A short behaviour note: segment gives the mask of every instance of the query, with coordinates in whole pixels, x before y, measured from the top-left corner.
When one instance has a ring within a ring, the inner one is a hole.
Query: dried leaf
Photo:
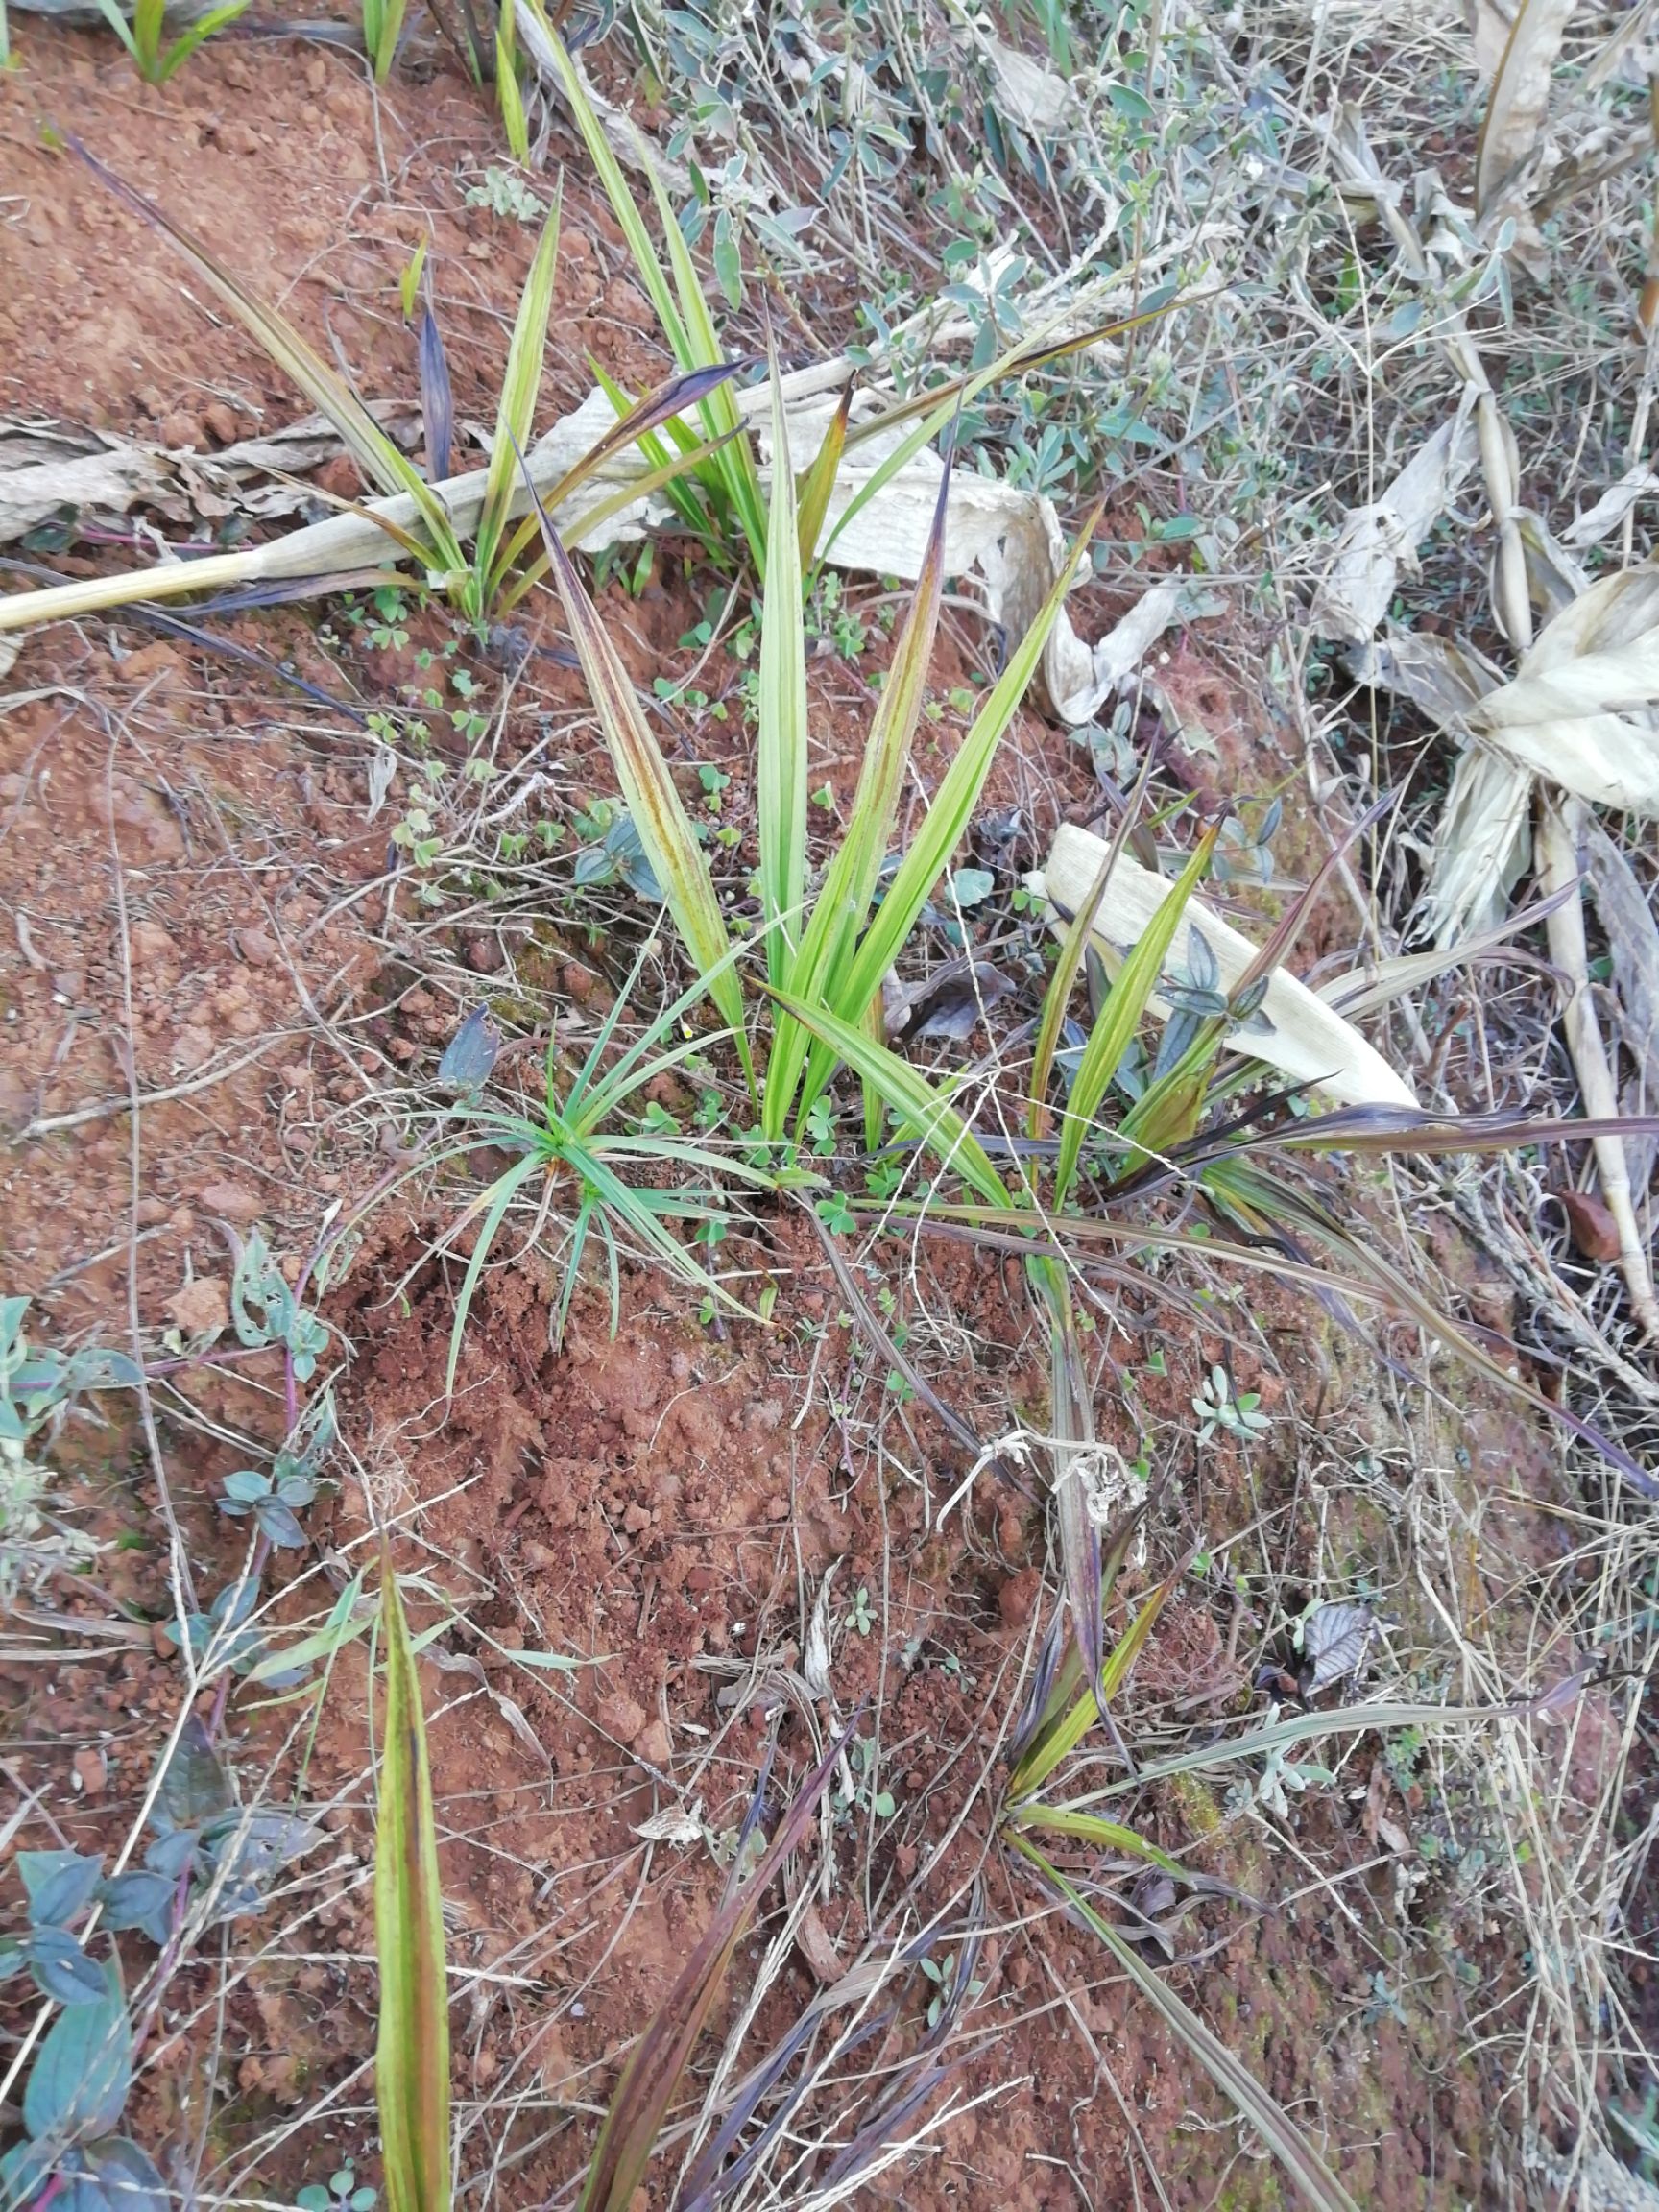
[[[1592,816],[1583,823],[1580,847],[1587,881],[1608,943],[1622,1040],[1639,1072],[1641,1094],[1659,1102],[1659,931],[1648,900],[1624,854]]]
[[[883,989],[882,1011],[889,1039],[903,1035],[915,1043],[933,1039],[962,1043],[970,1036],[983,1010],[994,1006],[1014,987],[1012,977],[992,963],[963,958],[950,962],[920,982],[904,988],[890,977],[891,989]]]
[[[1407,1083],[1361,1036],[1296,978],[1280,969],[1271,976],[1262,1009],[1271,1027],[1234,1035],[1233,1047],[1279,1069],[1295,1082],[1316,1085],[1343,1102],[1415,1105],[1415,1095]],[[1127,950],[1147,930],[1169,884],[1121,853],[1109,879],[1094,933],[1109,968],[1116,972]],[[1077,911],[1093,891],[1108,850],[1104,840],[1069,824],[1062,827],[1039,884],[1055,906],[1066,913]],[[1195,899],[1176,927],[1166,965],[1185,969],[1191,959],[1191,928],[1195,923],[1215,956],[1223,989],[1230,989],[1249,969],[1258,948]],[[1155,995],[1148,1005],[1160,1019],[1168,1019],[1167,1003]]]
[[[1597,1118],[1612,1118],[1618,1111],[1617,1090],[1588,982],[1588,956],[1581,900],[1571,897],[1552,912],[1547,925],[1551,958],[1569,981],[1570,995],[1561,1017],[1579,1084],[1586,1116]],[[1645,1240],[1637,1221],[1623,1139],[1608,1133],[1593,1140],[1592,1149],[1606,1203],[1616,1224],[1622,1265],[1633,1310],[1648,1336],[1659,1341],[1659,1312]],[[1551,891],[1573,883],[1578,876],[1576,842],[1584,812],[1581,801],[1547,802],[1539,811],[1539,873],[1541,887]]]
[[[1641,500],[1659,494],[1659,475],[1645,465],[1633,469],[1608,489],[1593,506],[1575,519],[1562,533],[1565,544],[1576,548],[1588,548],[1602,543],[1623,521]]]
[[[678,1805],[665,1808],[633,1828],[635,1836],[650,1842],[662,1842],[684,1848],[696,1843],[702,1839],[704,1832],[702,1800],[698,1799],[689,1809]]]
[[[1575,0],[1521,0],[1496,70],[1477,150],[1474,198],[1477,215],[1486,216],[1500,194],[1533,152],[1541,134],[1549,104],[1551,81]]]
[[[1382,621],[1395,593],[1402,565],[1414,569],[1416,553],[1457,493],[1477,455],[1477,435],[1472,414],[1473,395],[1467,395],[1456,415],[1435,431],[1378,499],[1350,513],[1334,550],[1330,568],[1315,596],[1310,619],[1316,637],[1360,643],[1370,638]]]
[[[1530,812],[1534,778],[1529,770],[1484,747],[1471,745],[1459,757],[1436,829],[1432,855],[1421,905],[1421,925],[1441,949],[1455,946],[1471,934],[1492,928],[1504,913],[1511,889],[1531,861]]]
[[[1307,1668],[1304,1695],[1310,1696],[1334,1684],[1358,1674],[1376,1620],[1370,1607],[1353,1602],[1333,1602],[1320,1605],[1304,1623],[1302,1642]]]

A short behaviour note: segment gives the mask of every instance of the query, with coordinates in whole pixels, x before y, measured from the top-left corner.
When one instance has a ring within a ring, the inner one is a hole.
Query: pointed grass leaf
[[[1207,872],[1219,831],[1215,828],[1207,832],[1180,876],[1167,892],[1148,926],[1125,959],[1090,1033],[1062,1119],[1055,1180],[1055,1205],[1063,1207],[1075,1173],[1085,1133],[1146,1012],[1190,898]]]
[[[830,861],[787,982],[791,992],[810,1004],[823,1004],[844,1021],[858,1024],[878,1001],[873,991],[861,1005],[848,986],[854,950],[863,931],[892,831],[923,703],[935,637],[944,578],[944,539],[950,469],[944,468],[924,562],[865,747],[846,834]],[[768,1071],[765,1128],[780,1137],[806,1057],[808,1041],[798,1025],[786,1019],[778,1023]],[[768,593],[765,615],[770,621],[773,604]]]
[[[615,2089],[579,2202],[578,2212],[628,2212],[643,2183],[660,2131],[707,2018],[718,1997],[735,1953],[761,1900],[786,1858],[802,1843],[822,1795],[853,1733],[850,1723],[802,1784],[749,1880],[728,1896],[692,1954],[669,1996],[634,2048]]]
[[[497,559],[520,469],[520,456],[529,445],[544,360],[558,260],[563,188],[561,180],[542,230],[519,301],[497,405],[496,424],[475,539],[473,561],[473,615],[481,620],[493,604],[501,566]]]
[[[1067,1877],[1021,1836],[1009,1839],[1071,1909],[1072,1914],[1097,1936],[1183,2046],[1200,2063],[1282,2164],[1305,2200],[1318,2212],[1358,2212],[1358,2206],[1294,2121],[1244,2065],[1145,1961],[1132,1945],[1095,1911]]]
[[[153,82],[165,84],[202,45],[219,31],[239,17],[250,4],[250,0],[226,0],[226,4],[211,10],[192,23],[158,59]]]
[[[755,1080],[745,1026],[741,986],[729,963],[730,940],[709,867],[659,747],[641,715],[631,680],[534,487],[532,494],[570,631],[631,817],[693,964],[706,982],[719,1013],[732,1029],[751,1090]]]
[[[520,168],[529,166],[530,151],[528,124],[517,72],[515,29],[515,0],[501,0],[495,48],[495,63],[498,102],[510,152]]]
[[[382,1552],[382,1588],[387,1686],[374,1871],[374,1916],[381,1983],[375,2080],[388,2212],[446,2212],[450,2203],[449,2041],[445,1946],[433,1801],[419,1678],[396,1573]]]
[[[1037,1829],[1085,1839],[1104,1850],[1143,1861],[1181,1882],[1190,1878],[1179,1861],[1145,1839],[1133,1829],[1100,1815],[1053,1807],[1039,1801],[1020,1807],[1010,1815],[1009,1826],[1018,1832]]]
[[[769,978],[777,986],[795,984],[795,951],[800,939],[805,869],[808,772],[805,616],[794,485],[788,463],[787,428],[775,352],[769,362],[774,459],[759,644],[757,781],[761,895]],[[781,1106],[776,1107],[769,1083],[764,1121],[769,1135],[778,1136]]]
[[[824,1007],[811,1007],[781,993],[773,993],[781,1006],[859,1075],[922,1143],[993,1206],[1010,1204],[1008,1190],[972,1129],[944,1095],[918,1070],[860,1028],[854,1027]]]
[[[1104,507],[1097,503],[1075,540],[1045,602],[1016,648],[954,756],[925,819],[913,836],[896,874],[835,990],[835,1010],[842,1023],[860,1022],[940,878],[976,805],[998,748],[1022,701]],[[808,1060],[800,1105],[803,1114],[809,1109],[832,1072],[835,1055],[821,1042]]]

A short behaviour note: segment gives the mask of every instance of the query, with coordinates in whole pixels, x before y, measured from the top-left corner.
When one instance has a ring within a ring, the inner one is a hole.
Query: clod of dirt
[[[594,1718],[602,1730],[621,1743],[632,1746],[640,1736],[646,1725],[647,1717],[644,1709],[623,1692],[609,1694],[600,1701]]]
[[[167,1303],[167,1312],[183,1334],[190,1338],[217,1335],[229,1325],[229,1306],[228,1286],[221,1279],[203,1276],[186,1283]]]

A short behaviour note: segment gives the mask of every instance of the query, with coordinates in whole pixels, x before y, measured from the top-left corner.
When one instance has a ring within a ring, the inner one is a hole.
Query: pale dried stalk
[[[1546,922],[1551,960],[1568,979],[1570,992],[1562,1017],[1568,1046],[1579,1082],[1586,1117],[1616,1118],[1620,1110],[1613,1071],[1589,989],[1587,947],[1581,899],[1573,895],[1552,911]],[[1647,1251],[1638,1222],[1623,1139],[1609,1135],[1592,1141],[1598,1175],[1619,1237],[1621,1263],[1635,1314],[1648,1338],[1659,1342],[1659,1310]],[[1577,850],[1586,809],[1581,799],[1541,800],[1536,835],[1540,893],[1546,897],[1576,883],[1579,875]]]

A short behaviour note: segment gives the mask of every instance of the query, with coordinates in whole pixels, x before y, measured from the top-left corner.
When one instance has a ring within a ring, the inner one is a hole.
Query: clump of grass
[[[250,0],[228,0],[195,18],[171,43],[165,40],[166,0],[134,0],[131,22],[117,0],[97,0],[105,19],[124,44],[146,84],[164,85],[209,37],[244,13]],[[0,62],[4,61],[4,25],[0,22]]]

